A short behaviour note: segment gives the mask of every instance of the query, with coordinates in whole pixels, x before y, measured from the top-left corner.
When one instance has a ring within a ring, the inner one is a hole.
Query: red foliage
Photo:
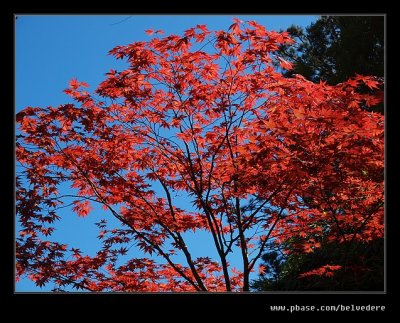
[[[332,277],[334,276],[334,272],[341,269],[342,267],[339,265],[325,265],[321,267],[307,272],[300,275],[301,278],[312,276],[321,276]]]
[[[16,152],[21,171],[17,185],[17,211],[22,228],[17,243],[17,276],[27,275],[40,286],[48,282],[93,291],[197,291],[249,290],[249,276],[267,243],[297,237],[303,250],[310,252],[319,247],[322,231],[327,239],[343,242],[372,239],[383,235],[383,116],[361,109],[361,104],[377,104],[382,97],[356,93],[361,82],[373,90],[380,83],[372,77],[357,75],[347,82],[333,86],[312,83],[299,76],[285,78],[273,67],[278,64],[287,69],[291,65],[275,54],[280,45],[293,43],[287,34],[268,31],[258,23],[235,21],[228,31],[209,32],[203,24],[186,31],[183,36],[172,35],[115,47],[109,53],[128,62],[130,67],[120,72],[111,70],[93,95],[82,89],[88,85],[73,79],[66,91],[77,103],[44,108],[28,107],[15,116],[19,127]],[[80,250],[45,239],[54,231],[47,226],[59,219],[58,209],[72,202],[77,216],[87,216],[93,203],[100,204],[121,226],[110,230],[105,219],[98,223],[103,248],[94,256],[82,255]],[[194,258],[186,242],[188,232],[208,232],[218,255],[217,261],[205,256]],[[153,258],[131,258],[123,265],[116,265],[120,256],[129,256],[132,244]],[[233,255],[241,258],[243,266],[240,270],[230,267],[228,259]],[[337,269],[327,265],[316,274],[327,275]],[[71,191],[64,195],[57,189],[66,183],[71,185]],[[187,201],[185,208],[179,206],[182,200]],[[175,254],[185,261],[179,264]]]

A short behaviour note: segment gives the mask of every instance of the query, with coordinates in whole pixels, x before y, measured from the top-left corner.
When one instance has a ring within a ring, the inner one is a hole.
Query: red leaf
[[[291,70],[293,68],[293,64],[292,63],[287,61],[282,58],[278,57],[278,60],[279,58],[281,68],[288,70]]]
[[[76,212],[79,217],[86,217],[90,212],[93,209],[90,203],[91,202],[84,200],[86,201],[74,201],[74,207],[71,209]]]

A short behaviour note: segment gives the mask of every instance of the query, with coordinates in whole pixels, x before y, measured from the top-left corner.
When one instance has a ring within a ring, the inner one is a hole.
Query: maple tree
[[[87,90],[88,84],[74,79],[65,91],[76,102],[55,107],[28,107],[15,115],[18,126],[16,155],[20,171],[17,176],[16,207],[21,228],[16,242],[17,278],[27,275],[40,287],[52,280],[62,291],[66,286],[93,291],[248,291],[250,275],[267,245],[296,236],[300,249],[310,253],[320,246],[319,235],[344,244],[383,236],[383,116],[360,109],[360,104],[375,105],[382,101],[383,93],[362,94],[357,91],[361,85],[377,90],[380,82],[372,76],[356,75],[347,81],[333,86],[308,81],[301,76],[283,77],[280,70],[292,68],[290,63],[277,55],[278,47],[294,43],[286,32],[269,31],[254,21],[244,22],[236,19],[227,31],[209,31],[204,24],[187,30],[183,35],[162,36],[162,31],[146,30],[153,39],[116,47],[109,52],[118,59],[126,59],[129,65],[124,71],[111,70],[92,95]],[[61,208],[68,207],[80,217],[89,216],[95,205],[101,205],[107,215],[97,223],[102,248],[93,256],[85,255],[77,248],[51,240]],[[208,256],[194,257],[188,240],[189,234],[195,235],[200,231],[208,236],[217,254],[216,260]],[[328,264],[303,275],[330,274],[340,267],[336,264]],[[131,257],[129,247],[132,243],[144,253],[145,257]],[[229,264],[233,256],[240,259],[243,267],[235,268]],[[108,217],[118,220],[119,226],[111,228]],[[68,192],[59,187],[71,186]]]

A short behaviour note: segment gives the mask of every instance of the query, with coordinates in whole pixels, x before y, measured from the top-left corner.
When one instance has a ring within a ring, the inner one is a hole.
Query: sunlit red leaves
[[[332,277],[334,276],[336,271],[340,270],[343,267],[339,265],[325,265],[323,266],[312,270],[307,272],[300,275],[300,278],[303,278],[313,276],[319,276]]]
[[[293,67],[292,63],[289,62],[282,58],[278,57],[278,60],[279,58],[281,68],[285,69],[286,70],[291,70]]]
[[[79,202],[81,201],[75,201],[74,204],[74,208],[73,206],[72,210],[77,213],[78,216],[82,217],[86,217],[90,212],[93,209],[89,201],[85,201]]]
[[[145,33],[150,36],[154,34],[156,35],[158,34],[162,35],[160,34],[164,34],[164,31],[162,30],[157,30],[155,31],[151,29],[147,29],[149,30],[145,30]]]
[[[183,35],[172,35],[115,47],[110,54],[127,60],[128,68],[119,72],[111,70],[95,92],[101,99],[85,91],[86,84],[73,79],[67,92],[77,103],[45,108],[27,108],[16,115],[20,133],[16,149],[17,159],[23,166],[24,183],[34,186],[31,191],[18,184],[18,210],[22,227],[18,249],[19,274],[40,272],[40,276],[31,276],[40,284],[52,279],[58,283],[96,291],[187,291],[200,290],[199,278],[210,292],[226,290],[226,280],[232,284],[232,290],[240,290],[247,274],[206,257],[173,266],[175,254],[185,257],[186,243],[182,234],[202,231],[214,236],[221,254],[230,254],[234,245],[247,250],[241,255],[254,256],[270,238],[282,243],[293,237],[299,238],[299,251],[311,252],[320,247],[321,236],[325,231],[327,241],[369,240],[383,235],[383,117],[361,110],[362,105],[373,106],[383,99],[382,93],[358,94],[360,84],[374,91],[382,86],[376,78],[358,75],[346,82],[333,87],[324,83],[314,84],[298,74],[291,78],[283,77],[275,68],[278,62],[282,69],[291,69],[290,63],[274,55],[280,45],[293,43],[287,33],[274,32],[255,22],[243,22],[236,19],[227,31],[209,32],[204,24],[186,30]],[[43,242],[38,237],[51,236],[52,229],[45,225],[58,219],[55,210],[58,206],[72,204],[72,211],[81,217],[88,216],[94,201],[121,223],[119,228],[111,229],[105,221],[98,224],[102,250],[92,257],[86,256],[76,249],[70,251],[73,260],[58,262],[65,251],[64,247]],[[124,265],[115,265],[121,256],[132,258],[132,245],[146,255],[164,257],[164,263],[156,263],[146,258],[131,259]],[[328,264],[310,274],[330,276],[339,268]],[[62,197],[61,187],[71,186],[72,196]],[[238,229],[244,230],[244,240],[239,242]],[[147,29],[148,35],[161,34]],[[247,270],[254,270],[255,261]],[[61,279],[57,273],[70,280]]]
[[[85,82],[80,82],[75,78],[73,79],[69,82],[69,84],[70,88],[75,90],[79,88],[80,87],[89,87],[89,85]]]
[[[354,80],[364,83],[369,89],[379,89],[380,82],[374,77],[372,76],[367,76],[356,74]]]
[[[383,101],[383,98],[379,96],[365,95],[364,97],[365,103],[367,107],[372,107],[378,104]]]

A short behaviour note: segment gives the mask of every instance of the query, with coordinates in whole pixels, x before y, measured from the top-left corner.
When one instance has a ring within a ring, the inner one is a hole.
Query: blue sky
[[[92,90],[105,78],[105,74],[112,68],[119,70],[127,65],[123,62],[117,61],[107,54],[109,50],[118,45],[124,45],[136,41],[144,41],[150,39],[143,31],[149,29],[163,29],[166,35],[171,33],[180,34],[185,30],[198,24],[206,24],[209,30],[220,29],[228,29],[234,17],[244,20],[254,20],[265,25],[270,30],[278,30],[287,28],[291,24],[307,26],[319,16],[239,15],[129,15],[117,16],[113,15],[89,16],[82,15],[78,16],[40,15],[27,16],[21,15],[16,21],[16,37],[15,41],[16,63],[15,69],[16,83],[15,111],[17,112],[28,106],[55,106],[72,100],[62,92],[72,78],[87,82]],[[55,237],[78,247],[83,251],[92,254],[96,251],[99,245],[97,238],[97,228],[92,224],[99,219],[99,215],[82,219],[65,211],[64,218],[60,224]],[[37,287],[28,278],[16,283],[16,291],[20,292],[35,291],[49,291],[54,287],[50,284],[41,289]],[[194,250],[201,251],[205,248],[200,239],[192,239],[192,246]]]

